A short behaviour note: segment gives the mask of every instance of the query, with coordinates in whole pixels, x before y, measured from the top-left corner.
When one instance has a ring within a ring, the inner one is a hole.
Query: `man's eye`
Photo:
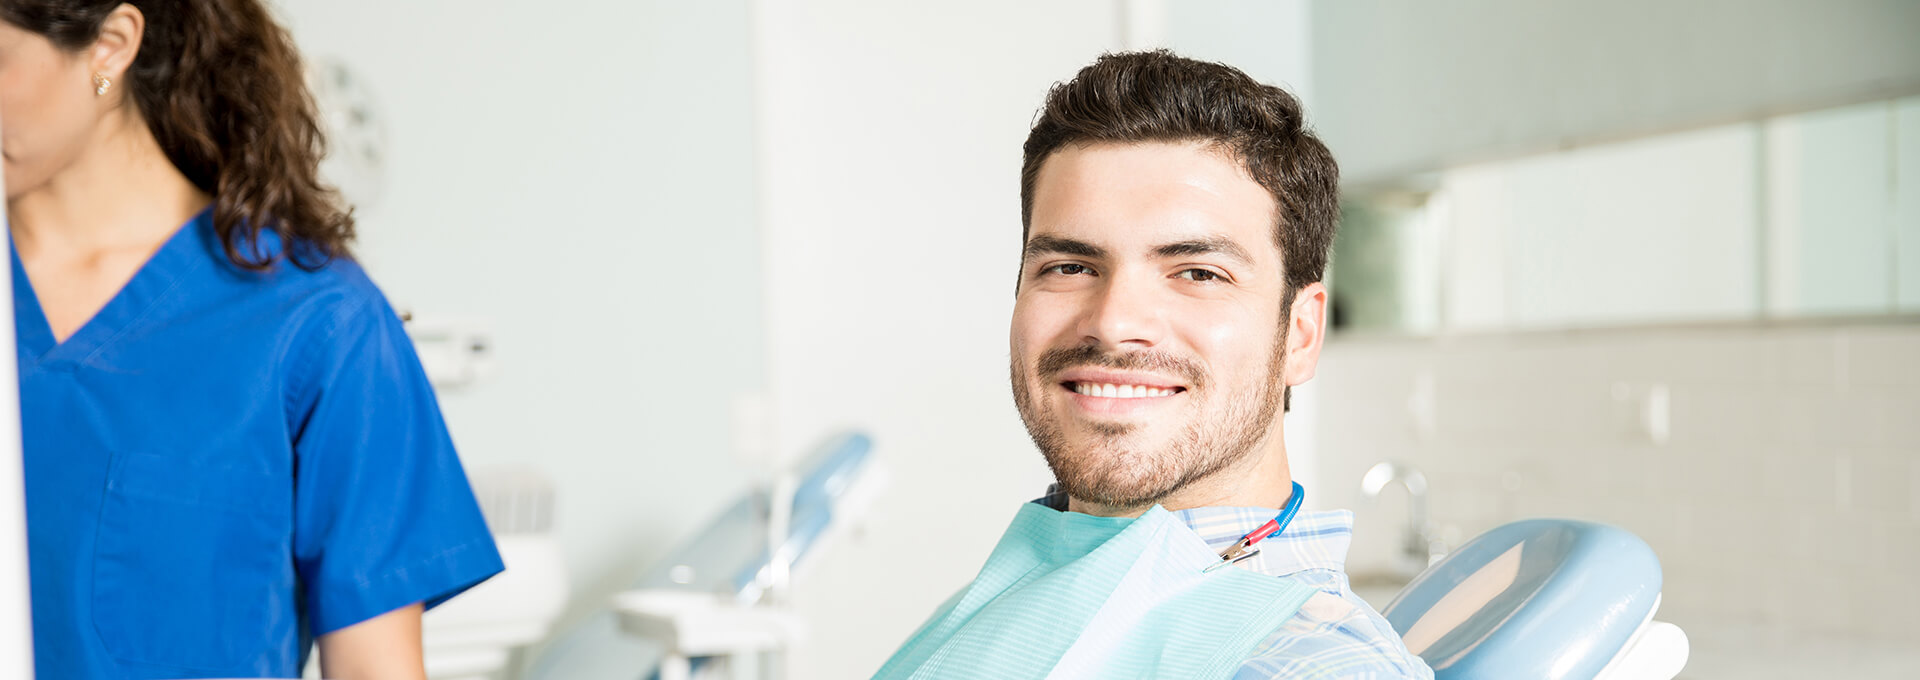
[[[1043,273],[1057,273],[1071,276],[1089,273],[1090,269],[1083,265],[1070,263],[1064,263],[1051,266],[1043,270]]]
[[[1206,282],[1218,280],[1222,277],[1217,273],[1211,270],[1196,268],[1180,271],[1177,276],[1198,282]]]

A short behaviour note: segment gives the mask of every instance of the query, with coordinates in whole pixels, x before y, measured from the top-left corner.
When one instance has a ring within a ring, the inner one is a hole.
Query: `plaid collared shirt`
[[[1234,676],[1235,680],[1297,679],[1378,680],[1416,679],[1431,680],[1434,672],[1420,659],[1407,651],[1400,637],[1380,614],[1350,590],[1343,565],[1352,539],[1353,515],[1348,510],[1300,512],[1283,531],[1260,542],[1258,554],[1238,563],[1236,567],[1308,584],[1319,590],[1289,620],[1258,646]],[[1250,507],[1205,507],[1172,512],[1212,547],[1222,550],[1278,514],[1277,509]],[[1054,489],[1035,502],[1064,511],[1066,495]]]

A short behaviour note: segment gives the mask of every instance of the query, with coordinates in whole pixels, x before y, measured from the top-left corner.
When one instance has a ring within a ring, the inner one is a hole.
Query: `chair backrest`
[[[1652,549],[1630,532],[1606,525],[1572,520],[1534,519],[1502,525],[1470,541],[1412,581],[1383,612],[1411,651],[1426,660],[1439,680],[1454,678],[1537,678],[1553,680],[1589,680],[1597,676],[1652,618],[1661,592],[1663,575]]]

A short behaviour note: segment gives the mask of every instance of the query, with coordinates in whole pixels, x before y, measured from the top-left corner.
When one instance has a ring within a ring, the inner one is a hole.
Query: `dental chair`
[[[753,493],[715,525],[703,531],[635,589],[616,595],[613,605],[623,632],[661,644],[665,651],[655,676],[659,680],[690,680],[696,677],[752,677],[766,674],[760,664],[770,661],[776,668],[785,661],[784,651],[804,634],[800,619],[782,606],[784,593],[802,559],[818,551],[831,535],[867,504],[880,483],[870,459],[871,442],[864,434],[848,433],[836,436],[805,459],[788,475],[794,486],[785,492],[777,487]],[[784,492],[790,494],[787,517],[775,516]],[[774,677],[788,677],[788,672],[775,670]]]
[[[785,537],[769,542],[776,491],[764,487],[750,491],[614,598],[610,607],[559,639],[534,665],[528,677],[540,680],[577,680],[583,678],[654,678],[674,680],[732,675],[763,653],[777,653],[802,633],[797,619],[777,607],[767,606],[769,591],[797,571],[802,573],[812,557],[828,549],[884,484],[884,472],[873,458],[871,438],[856,431],[832,436],[792,468],[793,487]]]
[[[1652,549],[1631,533],[1610,526],[1570,520],[1535,519],[1500,526],[1460,547],[1413,579],[1382,612],[1413,652],[1427,661],[1439,680],[1534,678],[1550,680],[1671,680],[1687,661],[1687,640],[1678,627],[1652,619],[1660,604],[1661,570]],[[766,539],[772,493],[764,488],[749,493],[616,598],[612,607],[555,643],[529,676],[538,680],[594,678],[699,678],[730,674],[722,657],[777,648],[793,639],[798,624],[774,609],[760,607],[772,573],[786,563],[803,568],[808,557],[822,551],[883,483],[866,436],[852,432],[830,440],[797,466],[791,526],[778,551],[768,551]]]
[[[1534,519],[1505,524],[1479,536],[1419,574],[1382,612],[1411,652],[1422,657],[1435,672],[1436,680],[1523,678],[1550,680],[1669,680],[1679,673],[1689,656],[1686,635],[1675,625],[1653,620],[1661,600],[1662,574],[1653,550],[1632,533],[1611,526],[1574,520]]]
[[[546,637],[568,600],[569,584],[558,538],[553,531],[554,489],[550,480],[537,469],[519,466],[475,466],[468,476],[507,570],[424,614],[422,621],[423,654],[428,680],[490,680],[510,668],[514,654]]]

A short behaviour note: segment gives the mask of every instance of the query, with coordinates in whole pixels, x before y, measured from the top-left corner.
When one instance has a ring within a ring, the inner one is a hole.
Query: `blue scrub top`
[[[504,568],[458,460],[426,377],[396,315],[357,264],[339,259],[312,273],[283,263],[262,274],[231,265],[205,211],[182,227],[93,319],[57,346],[17,256],[12,263],[24,450],[36,675],[44,679],[298,676],[313,638],[416,602],[439,603]],[[268,234],[260,246],[271,253],[279,242]]]

